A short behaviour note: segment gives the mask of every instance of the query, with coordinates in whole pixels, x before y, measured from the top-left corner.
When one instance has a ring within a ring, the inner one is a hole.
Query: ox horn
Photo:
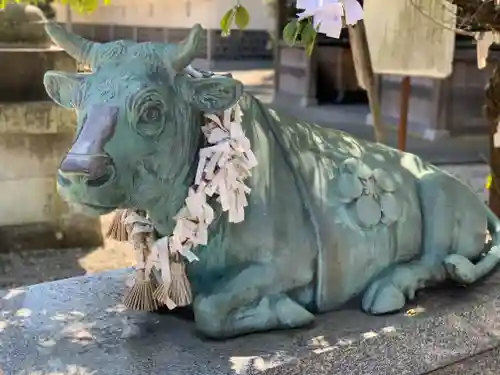
[[[101,45],[98,43],[92,42],[70,32],[65,29],[57,23],[48,21],[45,26],[45,30],[53,41],[55,43],[65,50],[69,55],[79,62],[85,64],[92,66],[92,61],[96,54],[96,49]]]
[[[196,56],[201,48],[203,39],[201,34],[203,31],[202,25],[196,23],[190,31],[189,34],[185,40],[181,42],[178,46],[176,55],[172,58],[171,62],[172,66],[176,72],[180,72],[189,65]]]

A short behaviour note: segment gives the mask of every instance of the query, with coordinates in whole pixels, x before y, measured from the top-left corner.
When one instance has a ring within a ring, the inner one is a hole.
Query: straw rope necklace
[[[230,224],[244,221],[244,209],[247,205],[246,195],[250,193],[250,188],[243,183],[250,175],[251,171],[258,163],[250,147],[250,141],[245,136],[241,126],[242,114],[240,108],[238,103],[220,115],[204,114],[205,124],[201,127],[207,145],[199,151],[199,161],[195,178],[186,198],[184,205],[174,218],[176,222],[172,235],[156,239],[154,226],[144,211],[136,210],[118,210],[107,233],[107,237],[120,241],[128,241],[132,243],[136,257],[135,274],[123,303],[129,308],[137,310],[153,311],[164,305],[171,309],[192,304],[191,286],[186,274],[185,262],[197,262],[198,258],[193,251],[199,245],[206,245],[208,240],[208,228],[214,220],[214,209],[206,200],[210,197],[218,197],[215,201],[220,204],[223,212],[227,212]],[[195,76],[204,76],[188,66],[187,72]]]

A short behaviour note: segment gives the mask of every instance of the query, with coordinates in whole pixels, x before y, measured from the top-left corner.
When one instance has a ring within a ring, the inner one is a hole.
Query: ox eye
[[[159,106],[153,105],[145,109],[141,115],[140,121],[145,122],[155,122],[161,120],[162,114],[161,108]]]
[[[154,136],[160,134],[163,129],[164,124],[165,120],[163,107],[158,103],[151,103],[142,108],[137,123],[137,130],[142,134],[148,136]]]

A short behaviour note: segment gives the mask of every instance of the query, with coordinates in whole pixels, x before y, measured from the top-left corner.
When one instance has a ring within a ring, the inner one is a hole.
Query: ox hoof
[[[474,266],[468,259],[460,255],[454,254],[447,256],[443,263],[449,278],[454,281],[458,283],[465,284],[471,284],[476,280]]]
[[[221,310],[218,305],[216,300],[216,296],[199,296],[195,298],[193,305],[193,309],[195,320],[197,330],[201,332],[205,336],[209,338],[216,339],[224,338],[226,334],[223,329],[224,323],[227,317],[226,312]]]
[[[394,312],[403,308],[406,302],[406,299],[403,293],[391,283],[375,282],[365,294],[362,303],[362,307],[365,312],[376,315]]]
[[[298,304],[294,301],[287,297],[283,297],[285,298],[280,298],[276,305],[276,310],[280,324],[281,328],[296,328],[300,327],[305,326],[313,322],[315,318],[314,315]]]

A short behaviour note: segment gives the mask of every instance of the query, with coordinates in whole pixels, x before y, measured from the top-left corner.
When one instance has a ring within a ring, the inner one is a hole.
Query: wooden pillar
[[[408,120],[409,102],[411,91],[411,78],[408,76],[404,76],[401,83],[400,104],[400,118],[398,128],[398,149],[402,151],[406,151],[407,134]]]
[[[490,166],[492,178],[492,183],[489,192],[489,205],[493,212],[498,216],[500,216],[500,149],[494,147],[493,140],[494,134],[496,133],[497,125],[500,120],[500,63],[496,63],[494,70],[486,89],[486,97],[485,114],[488,120],[490,128],[489,146],[490,148]]]
[[[371,59],[369,51],[365,28],[363,21],[359,21],[355,26],[348,26],[349,38],[352,53],[358,82],[361,87],[366,90],[373,122],[375,137],[376,142],[384,143],[386,137],[386,133],[381,111],[380,95],[371,63]]]

